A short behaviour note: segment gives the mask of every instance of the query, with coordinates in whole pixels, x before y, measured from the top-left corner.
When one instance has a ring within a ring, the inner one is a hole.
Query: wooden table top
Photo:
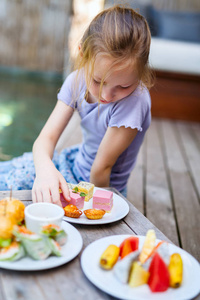
[[[28,272],[20,271],[13,271],[0,269],[0,300],[36,300],[75,299],[86,299],[90,300],[99,299],[115,299],[94,286],[85,276],[81,269],[80,262],[80,258],[83,250],[91,243],[96,240],[106,236],[123,234],[146,235],[147,230],[154,229],[156,233],[156,238],[170,242],[171,242],[168,238],[128,201],[124,198],[129,205],[130,210],[127,216],[123,219],[116,222],[103,225],[88,225],[72,224],[80,233],[83,239],[83,247],[78,256],[68,263],[56,268],[50,269],[51,270]],[[13,196],[23,201],[27,205],[31,203],[31,191],[14,191]],[[2,199],[6,196],[9,196],[9,192],[0,191],[0,199]],[[116,193],[123,197],[116,189],[110,189]],[[198,297],[194,299],[200,299],[200,295]]]

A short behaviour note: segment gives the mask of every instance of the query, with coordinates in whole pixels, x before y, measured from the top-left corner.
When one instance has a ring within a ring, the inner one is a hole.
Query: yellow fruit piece
[[[178,288],[181,285],[183,276],[183,264],[182,259],[180,255],[181,254],[175,253],[170,256],[170,262],[168,268],[170,275],[170,287],[174,288]]]
[[[131,267],[129,279],[129,286],[133,287],[137,287],[139,286],[147,283],[149,278],[150,273],[143,268],[138,262],[133,262],[132,266]]]
[[[12,237],[12,233],[14,225],[15,225],[15,220],[12,216],[8,215],[1,215],[0,218],[0,238],[7,239],[11,238]]]
[[[119,256],[120,249],[116,245],[110,244],[103,253],[101,257],[100,258],[100,266],[105,269],[109,270],[113,268],[113,267],[117,261]]]
[[[139,261],[143,264],[148,258],[152,252],[155,246],[156,237],[155,232],[154,230],[148,230],[147,234],[146,235],[143,247],[139,257]]]
[[[24,214],[25,206],[23,202],[17,199],[13,198],[6,198],[0,201],[0,215],[3,215],[5,212],[7,216],[8,215],[12,216],[16,221],[16,223],[17,223],[21,222],[24,218]]]

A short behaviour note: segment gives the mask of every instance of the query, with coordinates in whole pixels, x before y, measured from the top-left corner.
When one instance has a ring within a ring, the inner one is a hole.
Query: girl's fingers
[[[36,194],[34,190],[32,190],[32,200],[34,204],[35,202],[36,204],[37,200]]]
[[[36,194],[37,201],[35,202],[43,202],[43,196],[41,191],[37,191]]]
[[[40,202],[46,202],[51,203],[52,201],[51,193],[49,189],[44,189],[42,192],[42,201]]]
[[[60,200],[60,196],[59,189],[55,189],[51,191],[51,198],[53,203],[58,205],[62,207]]]
[[[68,186],[65,180],[63,181],[61,181],[61,183],[60,187],[62,191],[64,197],[66,201],[70,201],[71,200],[69,192]]]

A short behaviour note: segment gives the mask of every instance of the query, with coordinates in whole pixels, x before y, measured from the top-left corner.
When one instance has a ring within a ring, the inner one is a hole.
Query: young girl
[[[148,90],[152,83],[151,72],[148,65],[148,61],[151,37],[149,28],[146,20],[132,9],[118,6],[114,6],[103,11],[95,17],[84,34],[81,41],[75,71],[68,76],[60,90],[57,103],[47,122],[33,146],[34,168],[31,154],[26,154],[22,157],[13,160],[14,168],[6,175],[7,189],[11,184],[14,189],[32,188],[32,198],[34,202],[52,202],[60,205],[59,188],[63,191],[65,199],[70,201],[67,182],[76,183],[80,181],[89,181],[100,187],[114,187],[125,195],[128,178],[136,162],[137,155],[151,120],[150,107],[150,96]],[[60,155],[54,152],[58,139],[70,120],[76,108],[80,114],[83,137],[83,144],[62,151]]]

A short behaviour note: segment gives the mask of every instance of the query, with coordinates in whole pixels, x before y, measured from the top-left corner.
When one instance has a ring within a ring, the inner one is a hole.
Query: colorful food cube
[[[84,205],[84,201],[85,197],[84,196],[80,196],[80,194],[78,193],[76,193],[71,190],[70,191],[70,196],[71,200],[66,204],[71,204],[76,206],[79,209],[83,209]]]
[[[109,191],[101,190],[96,190],[93,196],[93,208],[96,209],[102,209],[106,211],[106,212],[110,212],[112,210],[113,204],[113,192]]]
[[[86,194],[85,199],[85,201],[89,201],[92,198],[94,189],[94,184],[87,182],[81,181],[81,183],[80,181],[78,185],[77,185],[79,193],[80,192],[82,192]]]

